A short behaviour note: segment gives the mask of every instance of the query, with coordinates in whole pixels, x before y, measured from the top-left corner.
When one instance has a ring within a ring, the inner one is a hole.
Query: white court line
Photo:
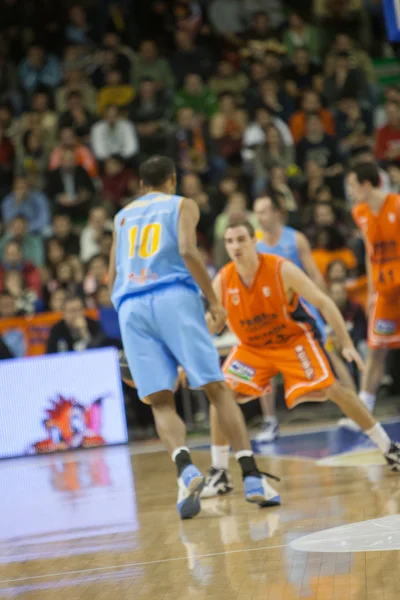
[[[95,572],[143,566],[155,564],[159,564],[176,561],[188,560],[187,556],[179,557],[131,563],[120,565],[113,565],[102,567],[54,573],[10,579],[8,580],[0,580],[0,584],[13,583],[21,581],[34,580],[55,577],[61,577],[83,573]],[[196,555],[196,559],[239,553],[261,551],[288,547],[288,544],[283,544],[281,545],[267,546],[256,548],[249,548],[234,550],[212,553]]]

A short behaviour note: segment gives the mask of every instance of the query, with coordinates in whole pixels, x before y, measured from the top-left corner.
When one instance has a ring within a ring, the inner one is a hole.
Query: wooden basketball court
[[[239,471],[231,460],[236,488],[231,496],[203,501],[201,514],[195,520],[180,522],[175,509],[176,491],[174,466],[165,452],[133,454],[129,447],[118,447],[0,462],[0,541],[1,545],[0,598],[19,598],[23,600],[123,600],[190,600],[194,599],[243,600],[400,600],[400,525],[395,516],[399,512],[400,477],[387,471],[376,451],[362,447],[357,450],[360,461],[347,466],[342,453],[337,463],[303,456],[258,457],[261,467],[282,477],[279,487],[283,502],[280,508],[262,509],[244,502]],[[355,534],[324,535],[315,552],[293,549],[291,543],[302,545],[304,536],[330,528],[381,518],[389,519],[359,526]],[[204,472],[209,466],[208,450],[193,451],[193,457]]]

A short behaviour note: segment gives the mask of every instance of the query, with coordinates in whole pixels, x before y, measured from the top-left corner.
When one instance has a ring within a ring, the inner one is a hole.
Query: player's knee
[[[151,394],[146,397],[146,403],[150,404],[152,408],[156,410],[158,409],[174,407],[174,399],[173,392],[169,390],[164,390]]]
[[[229,389],[224,381],[217,381],[219,382],[214,382],[206,384],[203,389],[209,399],[210,403],[216,403],[223,393],[224,394]]]

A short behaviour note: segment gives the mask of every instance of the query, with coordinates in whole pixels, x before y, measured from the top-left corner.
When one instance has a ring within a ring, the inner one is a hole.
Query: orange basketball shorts
[[[323,390],[331,386],[336,380],[325,351],[311,333],[307,332],[298,336],[288,345],[271,348],[266,347],[258,348],[241,345],[235,347],[224,363],[223,370],[228,386],[241,396],[253,396],[261,395],[269,386],[270,380],[279,373],[284,377],[285,398],[288,408],[292,408],[301,402],[303,397],[314,394],[314,398],[307,398],[307,400],[325,400],[324,395],[315,393]]]
[[[376,295],[372,312],[369,316],[368,331],[368,345],[372,348],[400,348],[400,288],[392,294],[385,294],[377,293]]]

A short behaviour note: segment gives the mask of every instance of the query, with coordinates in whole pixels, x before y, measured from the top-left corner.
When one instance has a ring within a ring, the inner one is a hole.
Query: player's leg
[[[279,494],[269,486],[257,467],[251,448],[243,416],[235,401],[232,391],[226,386],[220,366],[218,353],[208,332],[202,301],[198,295],[189,289],[183,287],[176,290],[166,290],[158,305],[154,307],[154,317],[164,343],[184,369],[187,375],[190,386],[194,388],[203,388],[210,401],[215,407],[223,434],[229,439],[242,470],[245,488],[246,499],[251,502],[262,502],[269,503],[273,499],[279,499]]]
[[[211,452],[212,464],[202,496],[210,497],[230,491],[232,486],[228,471],[229,456],[227,447],[229,436],[227,429],[230,425],[226,421],[227,417],[240,419],[245,428],[244,418],[238,405],[235,412],[229,412],[228,407],[220,403],[221,395],[220,391],[208,387],[208,394],[211,402],[210,413],[211,437],[212,445]],[[257,358],[254,354],[249,352],[245,348],[241,347],[235,349],[227,359],[224,365],[224,374],[228,383],[235,391],[235,400],[240,403],[255,399],[263,392],[271,375],[265,368],[265,362],[262,356]],[[260,505],[275,505],[279,503],[279,498],[276,491],[264,480],[264,495],[267,499]],[[236,454],[243,467],[247,460],[245,455],[241,461],[240,452]],[[228,397],[233,393],[225,385]]]
[[[131,376],[137,388],[140,399],[151,405],[158,435],[166,446],[177,468],[179,492],[177,506],[181,518],[190,518],[195,516],[200,510],[199,494],[205,482],[203,475],[192,463],[190,452],[186,444],[186,427],[176,412],[173,393],[177,376],[177,365],[174,358],[157,338],[153,328],[153,321],[149,295],[124,301],[119,310],[119,319],[123,344]]]
[[[278,422],[276,412],[277,377],[272,379],[271,386],[259,398],[260,405],[263,417],[262,431],[254,438],[261,443],[269,443],[275,440],[279,434]]]
[[[367,435],[383,454],[392,470],[400,471],[400,445],[392,441],[387,434],[380,423],[376,421],[372,414],[354,391],[345,387],[337,381],[326,390],[329,397],[335,404],[341,408],[342,412],[356,423],[365,435]]]

